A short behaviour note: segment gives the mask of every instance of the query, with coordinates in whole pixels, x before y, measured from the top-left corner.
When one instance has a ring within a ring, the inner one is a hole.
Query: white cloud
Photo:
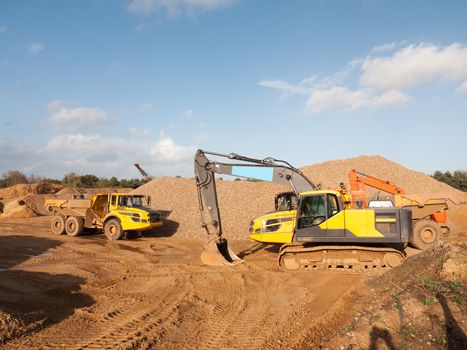
[[[50,102],[46,105],[45,110],[49,113],[53,113],[74,103],[74,101],[66,100],[55,100]]]
[[[142,112],[148,111],[153,109],[154,107],[155,106],[151,103],[144,103],[139,107],[139,111]]]
[[[79,133],[77,134],[66,134],[58,135],[49,140],[46,146],[43,150],[43,152],[57,152],[65,155],[68,157],[70,154],[86,156],[87,157],[103,153],[117,149],[121,152],[131,150],[137,145],[137,141],[131,142],[133,141],[122,138],[106,138],[97,134],[89,135]]]
[[[309,86],[305,86],[301,84],[296,85],[287,83],[287,82],[282,81],[278,80],[263,80],[258,83],[258,84],[263,87],[271,88],[279,90],[285,93],[291,94],[304,95],[308,95],[310,94],[312,90]]]
[[[49,121],[53,128],[62,132],[64,131],[71,132],[81,132],[87,130],[91,130],[97,126],[102,126],[112,124],[118,120],[101,108],[89,107],[73,107],[74,101],[64,100],[54,100],[46,105],[45,110],[50,114]]]
[[[45,49],[45,46],[42,44],[34,42],[31,42],[28,47],[28,50],[29,54],[34,55],[38,54],[39,53]]]
[[[382,90],[393,89],[404,89],[418,86],[439,79],[445,79],[453,82],[467,80],[467,46],[461,44],[455,43],[447,47],[443,47],[432,44],[421,43],[417,45],[410,45],[397,51],[393,55],[385,57],[369,57],[364,60],[361,68],[362,72],[360,79],[360,83],[364,86]]]
[[[421,43],[416,45],[408,45],[404,42],[380,45],[373,48],[370,55],[364,58],[356,58],[349,63],[345,69],[323,78],[312,76],[295,85],[279,80],[263,80],[259,82],[260,86],[276,89],[282,91],[284,95],[304,95],[308,97],[305,109],[308,114],[315,114],[330,108],[337,107],[352,110],[363,108],[386,108],[404,105],[413,98],[405,90],[431,83],[441,81],[462,84],[457,88],[457,92],[467,92],[467,45],[457,43],[444,47],[432,44]],[[353,88],[344,82],[353,77],[358,82],[358,86]],[[394,53],[383,55],[389,51]]]
[[[78,122],[84,124],[88,124],[105,125],[111,123],[116,119],[111,116],[105,111],[99,108],[77,107],[79,108],[61,108],[53,114],[50,118],[50,122],[54,125],[60,125],[73,123]]]
[[[402,46],[406,44],[406,41],[401,41],[403,42],[396,42],[388,43],[376,46],[372,48],[371,52],[374,54],[379,54],[383,52],[390,51],[391,51]]]
[[[6,32],[7,31],[7,27],[4,25],[0,25],[0,34],[2,34]]]
[[[196,143],[204,143],[208,141],[210,137],[210,133],[208,132],[202,132],[196,136]]]
[[[183,146],[175,144],[172,138],[168,137],[162,137],[152,148],[150,153],[157,161],[171,163],[175,163],[183,161],[189,159],[193,157],[195,153],[197,148],[194,146]]]
[[[467,80],[465,81],[457,88],[457,92],[463,93],[467,93]]]
[[[155,12],[162,10],[166,10],[171,16],[177,15],[184,11],[189,11],[198,10],[203,11],[212,10],[232,4],[235,0],[132,0],[127,7],[132,13],[148,16]]]
[[[307,101],[306,108],[307,113],[312,114],[316,114],[324,110],[336,107],[341,107],[346,109],[353,110],[365,107],[388,107],[399,106],[408,102],[411,98],[400,91],[394,90],[387,91],[380,95],[374,95],[370,89],[350,90],[344,87],[336,86],[326,90],[314,90]]]
[[[131,127],[128,131],[132,136],[140,138],[148,137],[150,134],[152,130],[151,128],[135,127]]]
[[[186,110],[183,114],[183,118],[186,120],[192,120],[193,116],[193,111],[191,110]]]

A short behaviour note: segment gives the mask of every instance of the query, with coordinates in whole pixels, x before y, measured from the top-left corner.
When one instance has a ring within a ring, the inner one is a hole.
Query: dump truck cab
[[[149,208],[150,204],[150,197],[142,195],[133,195],[117,193],[113,193],[108,195],[97,195],[93,197],[91,209],[97,209],[103,218],[104,222],[108,221],[111,218],[117,218],[120,222],[124,231],[144,231],[161,226],[162,225],[160,212]]]

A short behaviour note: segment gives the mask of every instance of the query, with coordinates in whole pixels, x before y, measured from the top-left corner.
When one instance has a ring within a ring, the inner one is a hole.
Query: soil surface
[[[49,231],[50,217],[36,217],[27,219],[4,219],[0,221],[0,345],[2,349],[297,349],[306,349],[318,344],[324,336],[331,334],[336,326],[350,320],[351,314],[346,312],[350,301],[358,300],[364,287],[362,275],[327,272],[300,272],[281,271],[276,264],[277,248],[248,241],[231,241],[230,245],[246,262],[234,268],[215,268],[202,265],[199,258],[202,242],[163,237],[152,234],[141,238],[110,242],[102,235],[88,235],[81,237],[56,236]]]

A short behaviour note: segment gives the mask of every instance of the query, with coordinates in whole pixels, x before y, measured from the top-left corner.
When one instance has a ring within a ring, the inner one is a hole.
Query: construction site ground
[[[88,235],[81,237],[55,236],[49,230],[50,216],[25,219],[4,219],[0,221],[0,347],[6,349],[298,349],[326,348],[331,349],[365,349],[380,343],[384,346],[372,349],[391,349],[388,338],[397,349],[403,343],[401,327],[407,326],[407,317],[387,311],[392,301],[390,287],[401,288],[397,279],[385,286],[384,298],[377,301],[374,294],[378,283],[370,276],[329,272],[297,271],[281,271],[276,265],[277,247],[246,241],[231,241],[232,247],[246,262],[234,268],[206,267],[199,261],[202,241],[162,237],[157,232],[149,233],[147,237],[110,242],[102,235]],[[465,333],[465,308],[450,301],[456,325]],[[440,329],[438,333],[433,332],[433,348],[444,348],[442,312],[440,312]],[[357,314],[368,319],[359,327]],[[421,346],[408,348],[426,348],[428,340],[423,339]],[[369,305],[374,305],[374,313],[367,314]],[[394,320],[384,323],[387,313]],[[369,287],[372,280],[377,285]]]
[[[56,236],[50,232],[50,218],[43,205],[45,198],[70,198],[74,194],[108,193],[115,189],[63,189],[46,184],[18,185],[0,190],[0,265],[0,349],[299,349],[391,349],[465,349],[467,327],[467,195],[424,174],[410,170],[378,156],[363,156],[350,159],[331,161],[302,168],[307,175],[325,188],[333,188],[347,177],[347,171],[353,168],[395,182],[411,193],[425,194],[431,198],[449,198],[449,215],[454,232],[440,249],[422,252],[409,248],[409,258],[400,266],[382,275],[309,271],[281,271],[277,265],[278,246],[258,244],[246,239],[250,220],[273,209],[274,194],[285,189],[271,184],[246,181],[218,181],[217,186],[225,236],[233,250],[246,262],[233,268],[216,268],[202,265],[200,255],[206,234],[200,225],[195,183],[192,179],[166,177],[154,179],[133,192],[152,196],[152,207],[161,211],[165,219],[164,225],[143,237],[111,242],[102,235],[90,234],[80,237]]]

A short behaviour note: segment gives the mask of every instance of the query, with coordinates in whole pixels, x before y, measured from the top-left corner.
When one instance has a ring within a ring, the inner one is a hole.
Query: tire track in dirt
[[[177,280],[177,284],[169,290],[154,304],[148,304],[148,302],[137,302],[118,308],[114,308],[103,316],[92,328],[77,336],[66,339],[66,341],[41,341],[44,345],[40,348],[44,350],[61,349],[79,350],[90,349],[131,349],[136,348],[141,341],[156,341],[160,333],[160,325],[170,321],[176,313],[181,302],[189,297],[191,289],[187,279]]]
[[[218,290],[219,297],[222,297],[222,304],[216,304],[208,314],[206,322],[207,332],[203,335],[204,341],[200,344],[199,349],[205,350],[218,349],[222,349],[226,339],[230,337],[232,329],[236,328],[231,326],[236,324],[239,315],[245,307],[245,286],[242,274],[238,273],[229,273],[222,276],[222,290]]]
[[[280,275],[271,274],[260,266],[243,267],[241,272],[222,274],[224,286],[219,288],[219,296],[216,300],[217,304],[211,309],[207,316],[207,330],[203,335],[203,340],[198,349],[210,350],[215,349],[262,349],[269,334],[266,330],[273,329],[278,323],[280,327],[281,314],[273,314],[271,307],[272,302],[268,293],[268,289],[283,282]]]

